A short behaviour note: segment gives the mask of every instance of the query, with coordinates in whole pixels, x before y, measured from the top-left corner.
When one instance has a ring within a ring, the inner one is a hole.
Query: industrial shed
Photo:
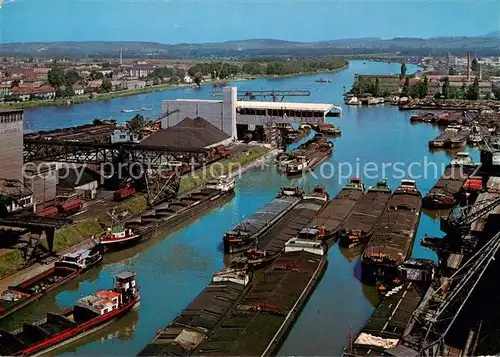
[[[186,118],[174,126],[160,130],[141,141],[141,145],[171,147],[176,148],[191,149],[208,148],[221,145],[229,145],[233,139],[227,134],[204,119],[199,117],[194,119]]]

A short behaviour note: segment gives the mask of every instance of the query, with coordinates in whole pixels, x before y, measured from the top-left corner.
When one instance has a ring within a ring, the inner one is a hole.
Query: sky
[[[267,38],[307,42],[348,38],[371,37],[389,38],[400,37],[475,36],[500,30],[500,0],[292,0],[4,0],[0,0],[0,43],[52,41],[147,41],[173,44],[188,43],[217,42],[257,38]]]

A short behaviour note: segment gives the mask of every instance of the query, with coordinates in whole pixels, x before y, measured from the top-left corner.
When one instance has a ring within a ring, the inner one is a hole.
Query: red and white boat
[[[136,244],[141,240],[141,235],[134,233],[132,229],[123,227],[124,226],[117,226],[119,227],[108,228],[107,232],[103,235],[99,237],[99,244],[103,247],[105,251],[109,251],[122,249],[128,246]]]
[[[115,275],[115,288],[108,290],[103,290],[88,296],[78,299],[73,307],[60,314],[48,313],[46,319],[30,324],[24,323],[23,328],[11,333],[0,332],[0,356],[23,356],[44,354],[92,333],[110,324],[134,308],[138,307],[140,302],[140,295],[136,283],[136,275],[131,272],[123,272]]]

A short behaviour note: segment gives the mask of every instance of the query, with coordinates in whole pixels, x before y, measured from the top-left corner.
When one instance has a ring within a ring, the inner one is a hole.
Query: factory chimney
[[[470,68],[471,64],[470,59],[470,52],[467,52],[467,66],[466,71],[467,77],[467,81],[470,82]]]
[[[123,65],[123,47],[120,47],[120,65]]]
[[[482,81],[482,67],[480,63],[478,63],[479,75],[479,81]]]

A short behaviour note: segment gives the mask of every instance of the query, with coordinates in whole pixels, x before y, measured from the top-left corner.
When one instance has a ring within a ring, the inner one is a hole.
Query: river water
[[[159,237],[145,244],[123,252],[106,256],[103,267],[88,273],[80,280],[43,298],[39,302],[1,323],[0,328],[11,328],[20,323],[44,315],[46,311],[57,311],[71,306],[75,299],[92,292],[110,287],[113,275],[123,270],[131,270],[137,273],[142,299],[140,310],[127,316],[111,326],[66,348],[61,353],[80,356],[99,355],[135,355],[155,336],[155,331],[167,325],[209,282],[213,273],[224,267],[221,239],[223,233],[263,206],[274,197],[280,186],[290,182],[270,165],[249,170],[238,179],[235,197],[224,205],[213,210],[166,237]],[[402,177],[394,176],[400,172],[387,166],[396,163],[405,170],[413,162],[413,176],[425,172],[419,165],[427,161],[442,165],[448,164],[453,153],[428,151],[427,141],[438,133],[438,129],[426,124],[412,125],[408,122],[412,112],[400,112],[396,107],[385,105],[371,108],[344,106],[343,117],[330,119],[342,129],[342,137],[335,139],[334,155],[315,170],[315,174],[292,180],[292,183],[307,188],[322,183],[331,195],[337,194],[349,177],[346,162],[355,166],[352,174],[361,176],[366,185],[374,184],[379,176],[386,176],[392,188],[396,187]],[[360,329],[373,311],[377,301],[377,295],[373,288],[358,282],[359,268],[358,254],[342,252],[336,244],[330,251],[328,269],[281,349],[280,355],[340,355],[347,342],[350,328],[354,333]],[[211,98],[211,85],[196,89],[183,89],[158,92],[68,107],[48,107],[25,111],[25,117],[31,127],[41,130],[82,124],[99,117],[123,120],[130,118],[130,114],[119,113],[124,108],[152,107],[146,115],[159,114],[161,100],[169,98]],[[334,74],[273,79],[261,79],[236,83],[241,90],[281,89],[285,90],[302,89],[311,91],[311,97],[297,97],[291,99],[298,101],[341,103],[343,90],[350,87],[355,73],[378,74],[399,73],[399,64],[353,61],[348,69]],[[436,218],[423,213],[414,246],[413,257],[436,259],[434,253],[420,246],[419,241],[425,234],[440,235],[439,224]],[[429,177],[417,178],[418,186],[424,195],[431,188],[445,167],[439,167],[435,175],[431,166]],[[332,83],[326,84],[314,82],[319,77],[331,78]],[[409,65],[408,72],[414,72],[419,68]],[[380,168],[384,163],[388,168],[384,174]],[[356,163],[362,169],[356,174]],[[344,177],[339,180],[340,168]]]

